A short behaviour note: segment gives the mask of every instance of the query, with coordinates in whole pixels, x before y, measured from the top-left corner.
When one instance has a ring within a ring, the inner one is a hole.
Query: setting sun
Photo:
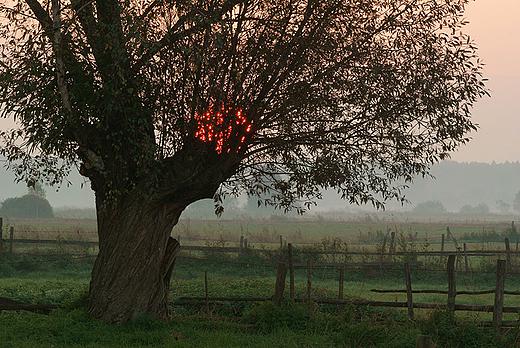
[[[251,133],[252,127],[252,121],[248,120],[243,114],[242,110],[238,110],[231,108],[223,108],[217,112],[208,111],[204,114],[195,116],[197,123],[197,129],[194,136],[205,143],[215,143],[215,150],[218,154],[225,153],[230,153],[233,147],[236,152],[240,151],[246,139],[247,135]]]

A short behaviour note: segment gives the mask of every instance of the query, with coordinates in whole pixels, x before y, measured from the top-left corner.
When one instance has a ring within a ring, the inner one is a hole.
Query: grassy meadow
[[[205,293],[204,274],[207,270],[209,296],[266,297],[273,295],[277,263],[286,258],[286,242],[293,242],[296,262],[311,258],[316,262],[333,261],[314,252],[327,250],[378,251],[387,232],[397,232],[396,250],[440,250],[440,238],[448,226],[457,241],[447,242],[445,247],[454,249],[465,240],[471,248],[503,248],[500,238],[511,235],[511,221],[375,221],[366,217],[347,221],[325,220],[182,220],[171,235],[180,236],[182,245],[237,246],[240,236],[247,238],[251,248],[273,250],[269,253],[220,254],[207,252],[184,253],[176,264],[171,283],[171,320],[165,323],[146,317],[127,325],[107,325],[86,316],[86,297],[95,250],[76,247],[50,246],[15,246],[15,255],[0,254],[0,296],[28,303],[57,304],[61,307],[48,315],[26,312],[3,311],[0,315],[0,347],[414,347],[418,334],[430,334],[438,347],[520,347],[519,327],[504,329],[504,337],[499,339],[488,329],[475,323],[492,319],[491,313],[456,312],[455,316],[443,310],[415,310],[416,321],[408,322],[406,309],[391,309],[366,306],[344,306],[339,314],[337,306],[285,301],[280,309],[271,302],[223,302],[210,304],[209,308],[199,303],[181,305],[183,297],[203,297]],[[406,294],[377,294],[370,289],[405,289],[403,271],[353,268],[345,271],[344,298],[406,302]],[[15,238],[95,240],[95,221],[86,219],[54,219],[50,220],[4,220],[4,237],[10,227],[14,227]],[[486,290],[494,288],[496,277],[494,270],[495,258],[475,258],[471,262],[471,272],[458,271],[457,290]],[[433,259],[424,261],[429,267],[412,267],[413,289],[447,290],[447,277],[442,263]],[[314,268],[312,275],[313,297],[338,298],[338,270],[330,268]],[[457,304],[493,304],[493,294],[477,296],[457,295]],[[296,269],[296,298],[302,298],[306,295],[307,269]],[[446,303],[446,295],[427,294],[414,294],[414,302]],[[506,277],[506,290],[520,290],[520,276],[509,273]],[[520,296],[505,295],[505,306],[520,306]],[[504,320],[519,321],[518,315],[505,313]],[[378,257],[362,256],[367,262],[376,261]],[[343,259],[338,256],[337,261],[360,261]],[[280,251],[280,235],[283,246]]]

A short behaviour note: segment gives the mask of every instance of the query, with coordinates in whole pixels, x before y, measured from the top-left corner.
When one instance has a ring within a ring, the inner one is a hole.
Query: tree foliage
[[[28,194],[21,197],[9,198],[3,201],[0,208],[0,215],[10,217],[37,218],[50,218],[54,217],[53,210],[47,199],[30,194]]]
[[[463,23],[462,13],[467,0],[206,0],[184,1],[148,0],[14,0],[12,6],[1,6],[0,10],[6,20],[0,23],[0,103],[2,116],[14,117],[21,128],[1,134],[4,144],[1,153],[22,180],[59,182],[71,165],[78,165],[82,174],[89,178],[96,196],[99,242],[99,250],[90,285],[88,313],[109,322],[125,322],[147,314],[167,317],[170,277],[180,244],[169,236],[184,209],[192,202],[213,197],[219,204],[225,194],[244,193],[269,197],[269,203],[287,210],[299,201],[308,204],[320,196],[320,188],[333,188],[352,203],[372,203],[379,208],[387,198],[404,199],[399,179],[408,182],[418,175],[428,175],[429,165],[447,157],[450,151],[469,140],[467,133],[476,129],[469,116],[473,103],[486,93],[475,45],[461,30]]]
[[[490,213],[490,209],[488,205],[484,203],[481,203],[474,207],[470,205],[464,205],[460,210],[460,214],[464,214],[485,215]]]
[[[520,212],[520,192],[519,190],[515,196],[513,203],[513,208],[516,212]]]
[[[447,211],[442,202],[435,200],[430,200],[418,204],[414,207],[413,211],[416,213],[435,214],[443,214]]]
[[[460,30],[464,23],[461,14],[466,1],[348,1],[229,0],[185,2],[147,1],[26,1],[2,9],[8,20],[2,23],[0,98],[3,115],[17,118],[22,130],[2,135],[9,146],[2,151],[12,161],[24,161],[24,168],[34,168],[25,154],[38,150],[40,165],[56,169],[53,155],[82,165],[82,173],[90,178],[98,195],[112,200],[137,188],[148,193],[161,192],[160,201],[179,200],[176,187],[194,173],[193,167],[201,166],[214,173],[209,190],[187,200],[211,196],[218,188],[255,194],[272,191],[275,203],[288,208],[295,199],[310,200],[319,195],[318,188],[336,188],[349,202],[372,202],[378,206],[387,198],[403,198],[395,179],[411,180],[416,175],[426,175],[430,164],[447,157],[449,152],[468,139],[466,134],[477,127],[470,121],[470,107],[485,93],[474,43]],[[195,134],[210,126],[217,130],[213,139],[203,139]],[[234,123],[237,112],[243,113],[250,131]],[[61,172],[50,170],[43,175],[59,181]],[[40,177],[37,171],[23,170],[19,174]],[[216,151],[218,141],[225,142],[223,152]],[[229,136],[216,136],[230,129]],[[217,112],[225,116],[218,122]]]

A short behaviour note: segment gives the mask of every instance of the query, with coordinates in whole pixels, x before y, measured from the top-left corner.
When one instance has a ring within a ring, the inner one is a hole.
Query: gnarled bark
[[[97,207],[98,217],[99,253],[93,269],[90,290],[88,313],[107,322],[127,322],[144,315],[151,315],[167,319],[168,308],[169,282],[177,254],[180,248],[179,243],[169,235],[173,227],[177,222],[184,206],[177,204],[167,204],[155,205],[144,199],[129,196],[124,201],[115,203],[111,206]]]

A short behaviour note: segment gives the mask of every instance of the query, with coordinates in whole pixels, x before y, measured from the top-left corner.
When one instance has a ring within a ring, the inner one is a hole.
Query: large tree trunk
[[[176,256],[179,250],[179,243],[170,236],[173,226],[177,223],[184,206],[180,204],[166,204],[156,205],[145,199],[127,196],[121,201],[104,206],[97,201],[97,212],[99,243],[99,253],[94,265],[90,289],[88,313],[107,322],[117,323],[130,321],[144,315],[151,315],[162,318],[168,318],[168,300],[170,279]]]

